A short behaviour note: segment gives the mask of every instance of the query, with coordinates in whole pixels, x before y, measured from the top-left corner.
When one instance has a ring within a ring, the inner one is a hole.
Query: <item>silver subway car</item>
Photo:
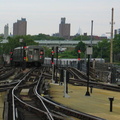
[[[27,65],[32,65],[39,66],[44,63],[44,49],[40,46],[32,45],[30,46],[18,47],[14,49],[13,54],[12,53],[13,62],[15,65],[19,65],[23,63],[23,60],[26,64]]]

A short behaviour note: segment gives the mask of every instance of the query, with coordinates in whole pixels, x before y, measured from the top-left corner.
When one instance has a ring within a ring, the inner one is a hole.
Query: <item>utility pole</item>
[[[92,47],[93,34],[93,20],[91,20],[91,43],[90,43]]]
[[[93,35],[93,20],[91,20],[91,35],[90,46],[92,47]],[[92,58],[92,53],[90,56],[90,62]]]
[[[114,9],[115,8],[112,8],[112,12],[111,23],[111,35],[110,48],[110,62],[112,65],[113,61],[113,23],[114,25],[113,21]]]

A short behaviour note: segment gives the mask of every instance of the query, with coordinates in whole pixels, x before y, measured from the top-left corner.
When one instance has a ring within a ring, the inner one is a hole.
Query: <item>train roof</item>
[[[31,46],[26,46],[26,48],[36,48],[43,49],[41,46],[37,45],[29,45]],[[23,47],[24,46],[20,47],[13,48],[16,49],[22,49]]]

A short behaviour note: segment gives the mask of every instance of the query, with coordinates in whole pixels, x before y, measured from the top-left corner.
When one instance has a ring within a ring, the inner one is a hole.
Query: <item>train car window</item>
[[[28,55],[29,53],[31,56],[32,52],[33,51],[29,51]]]
[[[26,48],[25,52],[27,56],[28,53],[28,50]]]
[[[33,51],[33,49],[29,49],[29,51]]]
[[[33,53],[33,49],[28,49],[27,51],[28,55],[32,55]]]
[[[38,53],[39,49],[34,49],[34,53]]]

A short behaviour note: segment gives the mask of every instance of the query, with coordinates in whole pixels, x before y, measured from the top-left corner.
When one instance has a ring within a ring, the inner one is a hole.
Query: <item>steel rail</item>
[[[114,84],[110,84],[99,82],[91,81],[90,79],[89,84],[92,86],[98,88],[110,90],[114,91],[118,91],[119,93],[120,89],[120,86]],[[82,75],[82,73],[78,70],[77,69],[75,70],[76,69],[72,70],[71,68],[67,68],[68,71],[72,74],[76,76],[76,78],[74,79],[70,79],[69,83],[70,82],[75,83],[73,82],[80,83],[84,83],[86,86],[87,82],[87,77],[84,76],[86,75]]]
[[[42,99],[42,101],[46,102],[46,103],[51,105],[55,107],[55,108],[62,109],[60,110],[65,112],[63,113],[72,113],[71,116],[73,114],[74,117],[79,116],[82,118],[84,118],[88,120],[106,120],[102,118],[101,118],[91,115],[89,115],[89,114],[74,110],[66,107],[53,101],[42,96],[38,94],[38,89],[40,88],[38,88],[40,81],[39,81],[35,88],[35,92],[37,92],[34,94],[38,95],[36,96]]]
[[[48,113],[35,107],[31,105],[26,103],[19,98],[15,95],[15,97],[19,102],[20,103],[21,103],[25,106],[30,108],[34,110],[32,111],[37,111],[41,113],[46,115],[46,117],[47,115],[49,119]],[[49,120],[51,120],[50,118]]]
[[[46,111],[41,110],[31,105],[26,103],[26,102],[23,101],[14,94],[15,90],[19,87],[21,88],[21,86],[19,86],[31,72],[29,72],[17,85],[13,88],[12,92],[12,96],[13,110],[13,120],[16,120],[16,116],[15,112],[16,114],[15,105],[14,99],[15,100],[16,99],[18,103],[19,101],[19,105],[20,103],[23,104],[24,104],[24,106],[28,107],[32,110],[33,110],[34,113],[36,111],[38,113],[43,113],[41,114],[46,115],[46,117],[50,120],[54,120],[53,117],[52,119],[48,110]],[[44,103],[42,101],[41,99],[41,101],[44,107]],[[23,87],[23,86],[22,85],[22,87]],[[25,86],[24,85],[24,87],[25,87]]]
[[[13,110],[13,120],[17,120],[15,118],[15,101],[14,103],[15,99],[15,95],[14,92],[18,87],[23,80],[25,80],[26,77],[30,74],[32,70],[30,71],[25,75],[27,76],[23,76],[25,77],[21,80],[19,82],[12,90],[12,102],[13,108],[12,106]],[[34,67],[33,71],[35,69]]]
[[[37,92],[38,86],[40,82],[40,80],[41,82],[43,78],[42,75],[43,77],[42,73],[39,78],[38,82],[34,89],[34,93],[39,99],[42,103],[49,116],[50,120],[54,120],[54,119],[51,114],[47,107],[46,106],[41,98],[41,97]]]

